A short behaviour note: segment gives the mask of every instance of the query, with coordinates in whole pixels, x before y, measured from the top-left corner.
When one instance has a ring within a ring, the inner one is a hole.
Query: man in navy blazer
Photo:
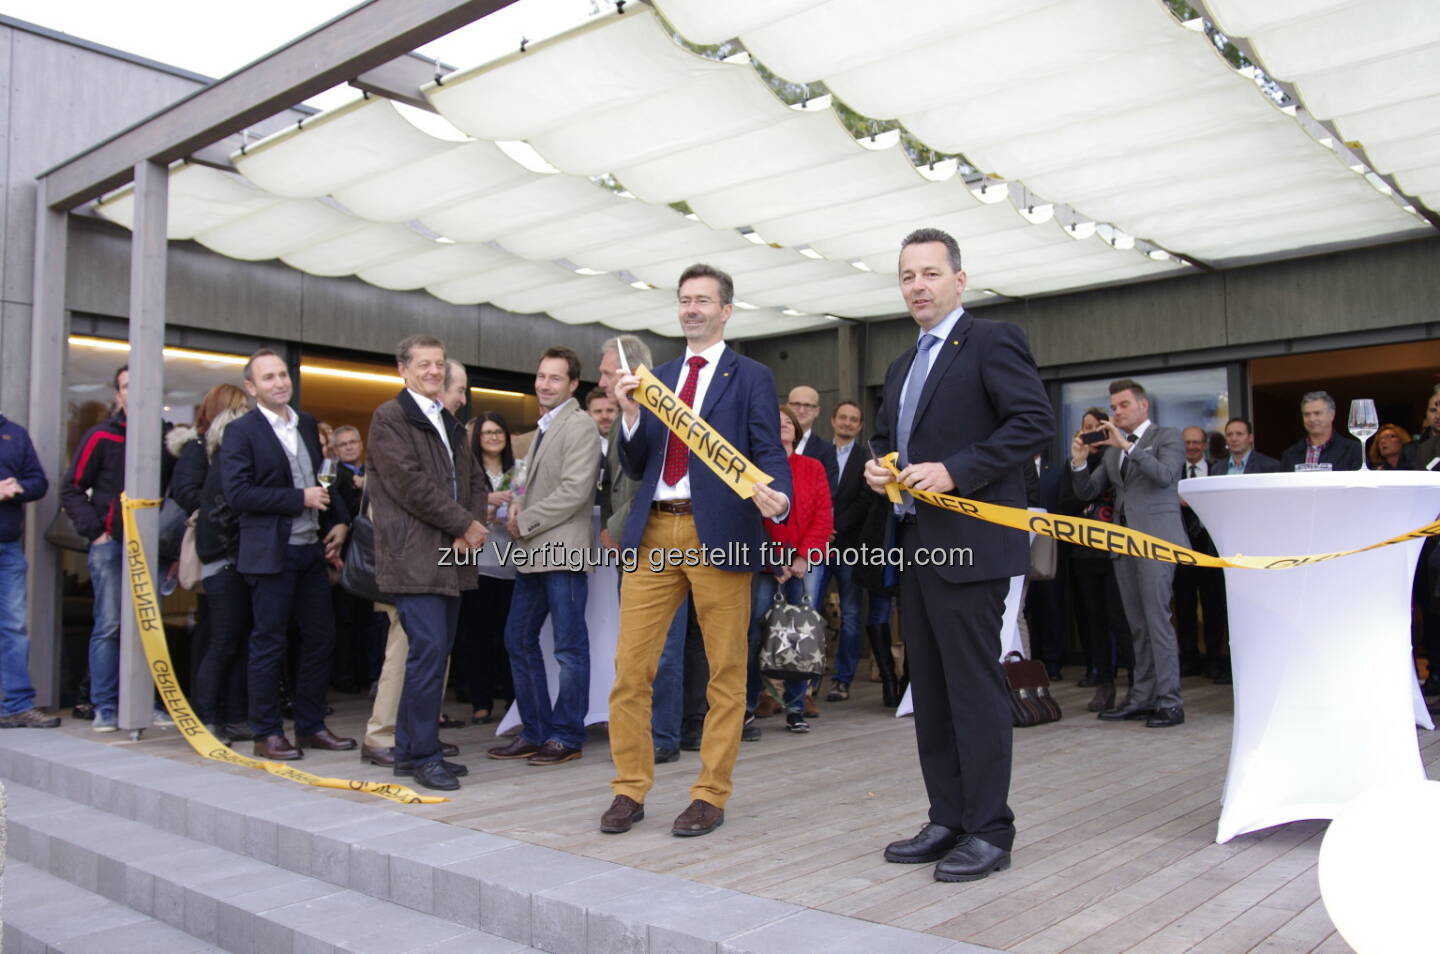
[[[350,518],[340,497],[332,498],[316,479],[323,461],[315,418],[288,406],[293,387],[285,361],[267,348],[251,356],[244,370],[244,389],[257,400],[257,407],[227,427],[220,453],[223,487],[229,505],[238,514],[239,540],[236,567],[251,589],[254,622],[249,645],[248,688],[255,757],[276,760],[298,760],[306,747],[334,750],[355,749],[355,740],[336,737],[324,724],[324,708],[334,640],[334,621],[326,563],[338,561]],[[296,746],[285,737],[279,691],[291,616],[299,627],[301,646],[293,690]]]
[[[684,357],[654,368],[657,377],[772,480],[771,486],[755,485],[753,500],[744,500],[670,433],[653,413],[642,416],[632,394],[639,382],[635,374],[623,374],[614,388],[622,409],[620,461],[628,475],[641,481],[623,530],[621,547],[637,556],[636,569],[626,574],[622,587],[620,633],[609,711],[611,749],[616,768],[613,802],[601,818],[601,832],[623,833],[644,816],[643,799],[653,784],[654,753],[651,732],[651,687],[670,623],[688,591],[694,604],[709,664],[708,709],[703,730],[700,775],[691,790],[692,803],[673,822],[673,835],[702,836],[722,824],[744,717],[752,576],[759,565],[763,518],[783,519],[789,512],[790,469],[779,438],[779,410],[770,370],[725,346],[723,329],[732,312],[733,282],[726,273],[705,265],[693,265],[682,274],[678,287],[679,320],[688,345]]]
[[[999,660],[1001,620],[1010,577],[1027,572],[1030,545],[1025,533],[917,502],[907,494],[897,509],[896,543],[907,559],[929,550],[924,561],[907,562],[899,571],[901,621],[913,691],[918,751],[930,806],[929,821],[915,837],[888,845],[885,860],[901,864],[939,861],[933,876],[940,881],[974,881],[1009,866],[1015,819],[1007,804],[1011,768],[1012,730],[1008,688]],[[1024,470],[1054,435],[1055,417],[1023,332],[1014,324],[971,317],[960,304],[966,280],[956,239],[937,229],[918,229],[903,240],[899,264],[901,292],[921,331],[916,344],[889,366],[873,444],[877,454],[898,451],[902,485],[1018,508],[1026,507]],[[865,476],[872,489],[881,493],[892,477],[877,461],[868,461]]]
[[[1254,436],[1251,421],[1242,417],[1232,417],[1226,424],[1224,430],[1228,453],[1226,457],[1214,463],[1210,469],[1210,476],[1264,473],[1277,473],[1282,470],[1279,461],[1254,450]]]

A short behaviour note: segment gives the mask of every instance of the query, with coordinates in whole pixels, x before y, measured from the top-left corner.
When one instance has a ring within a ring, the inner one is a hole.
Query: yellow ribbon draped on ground
[[[1103,521],[1052,514],[1036,513],[1023,509],[977,501],[952,495],[905,488],[898,483],[897,455],[892,452],[881,461],[896,478],[885,488],[891,500],[898,503],[902,491],[927,504],[996,524],[1051,537],[1057,540],[1125,556],[1134,556],[1183,565],[1244,569],[1287,569],[1319,563],[1424,537],[1440,536],[1440,520],[1404,534],[1363,547],[1330,553],[1293,556],[1244,556],[1216,557],[1140,532]]]
[[[643,364],[633,370],[641,381],[631,395],[639,404],[653,412],[663,424],[692,450],[698,459],[702,461],[743,499],[751,498],[755,484],[768,484],[773,479],[737,450],[694,411],[683,402]]]
[[[155,686],[172,718],[185,739],[199,755],[209,759],[266,771],[273,775],[311,786],[361,792],[407,804],[448,802],[446,797],[422,795],[403,785],[316,776],[277,762],[248,758],[233,751],[213,736],[195,714],[177,681],[164,634],[160,605],[147,558],[141,545],[133,511],[159,507],[163,501],[156,499],[131,499],[122,494],[126,565],[137,627]]]

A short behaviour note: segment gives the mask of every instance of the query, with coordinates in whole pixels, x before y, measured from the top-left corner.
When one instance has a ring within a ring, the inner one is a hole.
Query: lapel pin
[[[723,371],[722,376],[726,376],[728,377],[730,373],[728,372],[724,372]]]
[[[959,342],[958,339],[952,339],[951,344],[954,345],[958,346]]]

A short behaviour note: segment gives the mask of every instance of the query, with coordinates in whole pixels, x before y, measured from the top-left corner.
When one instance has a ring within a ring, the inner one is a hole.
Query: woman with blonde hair
[[[1400,461],[1403,449],[1411,442],[1411,435],[1403,428],[1391,422],[1381,426],[1368,445],[1367,452],[1369,460],[1369,465],[1372,470],[1392,470],[1403,469]]]
[[[218,469],[210,466],[226,424],[249,410],[245,392],[233,384],[223,383],[210,389],[197,407],[193,433],[175,434],[182,428],[174,428],[171,436],[183,440],[169,486],[169,493],[188,514],[196,514],[197,556],[201,548],[198,542],[200,523],[213,502],[213,495],[207,494],[206,487],[213,482],[218,487]],[[204,593],[198,595],[192,645],[192,694],[202,721],[218,726],[223,720],[233,722],[236,737],[247,735],[244,669],[230,680],[222,721],[215,713],[218,703],[212,694],[208,711],[200,708],[199,697],[203,671],[213,646],[216,628],[225,628],[233,611],[225,597],[222,583],[217,596],[206,579]]]

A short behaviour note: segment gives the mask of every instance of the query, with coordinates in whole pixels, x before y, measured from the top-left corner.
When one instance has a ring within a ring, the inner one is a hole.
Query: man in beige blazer
[[[489,758],[526,759],[532,765],[554,765],[580,758],[585,737],[584,718],[588,709],[590,674],[588,634],[585,618],[588,587],[587,559],[592,543],[592,517],[601,443],[595,422],[574,398],[581,372],[581,361],[572,349],[554,346],[542,353],[535,379],[535,392],[543,414],[526,457],[526,488],[510,506],[507,527],[516,545],[500,558],[512,561],[518,572],[505,632],[523,730],[511,743],[488,750]],[[547,614],[551,620],[559,676],[558,695],[552,705],[539,638]]]

